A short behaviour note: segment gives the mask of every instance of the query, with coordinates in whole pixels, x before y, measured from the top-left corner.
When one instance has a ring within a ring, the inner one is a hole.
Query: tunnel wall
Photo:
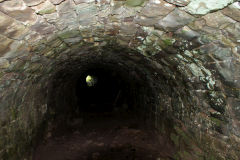
[[[117,1],[103,0],[0,0],[0,130],[0,158],[5,159],[12,159],[27,158],[32,146],[36,143],[34,139],[43,133],[47,125],[47,119],[51,114],[48,103],[52,85],[50,81],[61,67],[66,68],[66,63],[76,61],[82,56],[98,52],[101,58],[101,54],[112,55],[112,51],[126,53],[129,57],[125,61],[125,65],[134,63],[147,78],[156,95],[155,100],[150,98],[148,103],[154,102],[154,106],[149,109],[149,115],[161,134],[167,134],[178,150],[175,156],[176,159],[238,159],[240,155],[239,147],[240,143],[240,65],[239,61],[240,51],[240,4],[231,0],[217,1],[187,0],[183,1],[173,0],[152,0],[148,1],[138,0]],[[106,62],[110,62],[112,58],[106,58]],[[136,65],[141,63],[144,58],[142,65]]]

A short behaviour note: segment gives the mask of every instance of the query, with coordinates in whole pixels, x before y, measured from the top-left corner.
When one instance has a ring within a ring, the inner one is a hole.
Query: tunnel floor
[[[107,112],[103,113],[87,113],[80,119],[75,119],[70,129],[65,130],[61,129],[56,130],[54,134],[49,133],[48,138],[38,146],[33,156],[33,160],[155,160],[170,159],[173,152],[171,145],[171,143],[167,142],[167,138],[160,136],[154,128],[149,126],[134,113],[126,112],[120,112],[114,113]]]

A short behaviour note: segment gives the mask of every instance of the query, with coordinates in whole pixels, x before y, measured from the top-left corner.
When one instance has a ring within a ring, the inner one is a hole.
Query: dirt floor
[[[144,122],[130,113],[126,114],[118,114],[116,115],[108,113],[102,113],[100,114],[86,114],[82,119],[75,119],[72,123],[72,128],[67,131],[58,132],[57,134],[48,135],[48,138],[38,146],[33,156],[33,160],[172,160],[171,156],[173,152],[170,142],[169,144],[166,138],[162,137],[157,134],[156,130],[148,125],[144,124]]]

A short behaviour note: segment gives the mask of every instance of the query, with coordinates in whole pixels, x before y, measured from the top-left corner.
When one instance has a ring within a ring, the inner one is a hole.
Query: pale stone
[[[145,0],[126,0],[126,5],[131,7],[135,7],[140,6],[144,3]]]
[[[50,0],[51,3],[55,5],[58,5],[64,1],[66,0]]]
[[[155,18],[149,18],[141,16],[139,16],[134,19],[136,23],[142,26],[152,26],[158,23],[159,21],[159,20],[163,17],[159,16]]]
[[[193,21],[194,19],[194,17],[190,15],[185,12],[178,9],[175,9],[174,11],[169,14],[161,20],[159,22],[157,25],[154,25],[158,28],[162,28],[168,31],[174,31]]]
[[[0,4],[3,11],[4,10],[9,11],[22,10],[27,8],[27,7],[22,0],[13,0],[9,1],[5,1]]]
[[[192,14],[197,14],[201,15],[209,13],[209,12],[224,8],[225,7],[229,4],[234,2],[234,0],[191,0],[191,1],[185,8],[184,6],[184,10]]]
[[[78,16],[78,18],[80,25],[85,25],[83,26],[94,24],[92,23],[96,23],[97,19],[96,17],[98,9],[96,5],[84,4],[80,5],[79,4],[76,8],[76,12]]]
[[[28,54],[29,53],[29,49],[25,41],[21,40],[22,41],[14,41],[10,46],[10,51],[8,52],[4,55],[4,58],[13,58],[24,54]]]
[[[131,22],[130,23],[128,22],[124,22],[126,23],[122,23],[122,25],[120,27],[120,34],[127,35],[134,35],[135,34],[137,30],[135,29],[137,28],[136,24],[135,24]]]
[[[29,30],[29,31],[25,37],[23,38],[30,44],[34,44],[34,43],[38,42],[43,39],[43,36],[42,36],[38,33],[32,30]]]
[[[0,35],[0,43],[1,41],[0,46],[0,56],[4,56],[2,55],[7,52],[7,50],[8,52],[10,48],[9,47],[13,41],[13,40],[10,39],[4,36]]]
[[[189,27],[194,30],[201,30],[206,24],[205,20],[203,19],[199,19],[190,24],[188,24]]]
[[[41,15],[54,13],[56,10],[55,4],[54,6],[50,1],[46,0],[48,1],[44,1],[46,2],[40,4],[40,5],[32,7],[36,12],[36,13],[41,14]]]
[[[220,12],[213,12],[215,13],[210,13],[202,17],[205,19],[206,23],[207,26],[215,28],[220,28],[220,29],[224,28],[230,24],[233,23],[235,23],[235,21],[230,18],[225,16]]]
[[[78,16],[80,19],[84,19],[97,15],[97,6],[92,5],[88,4],[84,5],[80,5],[76,6],[76,12]]]
[[[73,28],[80,24],[77,21],[77,16],[75,11],[73,10],[75,10],[75,6],[73,2],[71,1],[65,1],[63,2],[59,5],[57,6],[57,10],[59,17],[57,22],[56,23],[57,28],[60,30],[62,30],[68,27],[69,28]]]
[[[15,39],[22,39],[27,30],[26,31],[26,27],[22,24],[18,22],[10,17],[0,12],[0,33],[1,33],[7,37]]]
[[[67,13],[75,11],[74,10],[74,3],[71,1],[66,1],[62,2],[59,6],[58,4],[56,8],[57,10],[60,15],[64,13]]]
[[[240,23],[237,23],[230,25],[225,29],[229,35],[229,38],[234,40],[234,41],[239,43],[240,41]]]
[[[191,0],[164,0],[175,5],[180,6],[185,6],[189,4]]]
[[[173,5],[166,5],[167,3],[162,0],[158,1],[161,3],[157,4],[151,3],[146,4],[146,6],[141,10],[140,14],[145,16],[148,17],[153,17],[164,16],[168,14],[173,10],[175,9],[175,6]]]
[[[59,17],[57,13],[55,12],[56,13],[46,14],[42,16],[46,19],[47,22],[52,24],[57,22],[57,21]]]
[[[10,65],[8,60],[6,59],[0,59],[0,69],[4,69],[9,67]]]
[[[37,22],[33,25],[30,27],[30,29],[42,35],[44,35],[52,33],[57,29],[52,25],[51,25],[46,22],[45,21],[44,19],[40,18],[38,18]]]
[[[46,0],[23,0],[26,4],[28,6],[34,6],[39,4],[45,1]]]
[[[178,30],[177,30],[176,34],[188,40],[190,40],[198,37],[201,35],[199,33],[192,30],[187,26],[184,26],[184,27]]]
[[[133,9],[128,7],[122,6],[118,7],[115,7],[117,8],[113,10],[111,14],[118,19],[121,19],[127,17],[135,16],[136,14],[136,10]]]
[[[75,4],[78,4],[76,5],[83,3],[90,3],[96,1],[94,0],[74,0]]]
[[[13,0],[11,1],[6,1],[2,3],[0,3],[0,11],[4,12],[4,13],[13,18],[24,23],[25,24],[31,24],[35,22],[36,20],[36,13],[35,15],[34,10],[29,7],[26,6],[23,2],[24,1],[18,0]]]

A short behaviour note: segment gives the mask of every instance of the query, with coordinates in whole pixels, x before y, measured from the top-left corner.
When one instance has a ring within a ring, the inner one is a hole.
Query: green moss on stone
[[[56,50],[54,50],[56,54],[58,54],[62,52],[68,48],[68,46],[64,43],[63,43],[58,47],[54,49]]]
[[[165,45],[168,46],[172,46],[173,45],[173,41],[170,39],[166,39],[162,40]]]
[[[220,126],[222,126],[220,125],[224,122],[216,118],[212,117],[211,118],[210,117],[211,121],[215,123],[215,125]]]
[[[59,34],[58,37],[60,37],[62,39],[72,38],[81,36],[80,32],[77,30],[73,30],[71,31],[67,31]]]
[[[141,6],[144,2],[146,0],[127,0],[126,3],[127,6],[134,7]]]
[[[56,10],[55,8],[51,8],[49,9],[45,9],[38,12],[38,14],[42,14],[41,15],[54,13]]]

